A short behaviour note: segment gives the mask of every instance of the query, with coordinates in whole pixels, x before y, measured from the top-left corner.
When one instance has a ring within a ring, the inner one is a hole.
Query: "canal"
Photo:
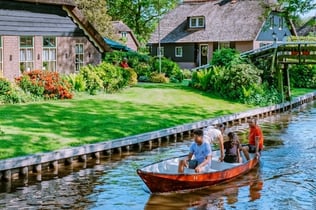
[[[265,150],[262,156],[260,166],[249,173],[227,183],[188,193],[172,193],[164,195],[151,195],[146,192],[143,184],[135,172],[137,168],[165,158],[186,154],[191,141],[185,140],[180,142],[165,144],[161,147],[139,153],[135,151],[125,152],[120,156],[116,154],[103,158],[101,164],[97,165],[88,162],[86,166],[76,165],[60,169],[59,173],[55,175],[51,173],[43,174],[40,178],[41,182],[35,180],[39,179],[35,174],[30,176],[28,180],[13,180],[12,182],[0,184],[0,209],[104,209],[108,210],[115,209],[151,209],[155,210],[184,209],[291,209],[316,209],[316,102],[294,110],[290,113],[273,116],[259,121],[265,136]],[[248,129],[246,125],[241,125],[231,129],[236,130],[241,138],[245,138]]]

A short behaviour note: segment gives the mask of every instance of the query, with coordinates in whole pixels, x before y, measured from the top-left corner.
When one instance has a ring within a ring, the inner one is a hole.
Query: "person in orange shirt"
[[[247,121],[249,125],[250,131],[248,138],[249,142],[248,144],[242,147],[242,149],[247,160],[250,160],[249,153],[255,153],[258,158],[260,155],[261,150],[262,152],[264,145],[263,147],[264,139],[263,134],[261,129],[257,124],[257,120],[254,118],[253,118]]]

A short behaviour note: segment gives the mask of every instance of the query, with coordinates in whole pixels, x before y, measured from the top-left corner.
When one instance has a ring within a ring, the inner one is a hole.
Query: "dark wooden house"
[[[101,60],[103,52],[112,51],[104,41],[102,37],[81,13],[72,0],[0,0],[0,75],[11,80],[20,75],[25,71],[36,69],[55,71],[62,73],[71,73],[79,71],[80,67],[87,64],[98,64]]]
[[[282,15],[275,11],[265,16],[265,12],[271,4],[264,1],[246,0],[230,1],[232,0],[184,0],[182,3],[163,17],[160,22],[160,31],[158,27],[151,37],[148,44],[152,55],[159,55],[159,51],[162,55],[171,59],[177,62],[184,68],[192,68],[206,64],[210,61],[214,52],[219,49],[228,47],[236,49],[241,52],[248,51],[273,42],[285,40],[287,36],[294,35],[296,33],[290,21],[284,19]],[[160,39],[161,49],[158,50],[158,43]]]

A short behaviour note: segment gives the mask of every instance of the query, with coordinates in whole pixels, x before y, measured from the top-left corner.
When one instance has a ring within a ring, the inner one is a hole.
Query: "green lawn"
[[[213,95],[194,90],[184,86],[171,84],[165,85],[142,84],[135,87],[127,89],[118,94],[102,94],[95,96],[91,96],[83,94],[76,96],[74,100],[56,101],[50,101],[12,105],[0,105],[0,159],[19,156],[41,152],[50,151],[67,147],[99,142],[160,129],[200,120],[247,110],[250,106],[223,100]]]
[[[300,88],[293,88],[292,87],[291,92],[292,97],[295,97],[303,95],[311,92],[315,92],[316,90],[316,89]]]

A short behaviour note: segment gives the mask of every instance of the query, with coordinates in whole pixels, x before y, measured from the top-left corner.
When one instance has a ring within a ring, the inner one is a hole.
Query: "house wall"
[[[14,80],[14,78],[20,75],[19,64],[19,50],[18,52],[19,46],[19,37],[15,36],[2,36],[3,44],[3,76],[8,79],[12,81]]]
[[[239,51],[239,52],[243,52],[248,51],[254,49],[254,42],[252,41],[243,41],[239,42],[235,42],[235,49]]]
[[[102,56],[99,52],[91,43],[87,38],[83,37],[58,37],[57,40],[57,71],[63,74],[75,73],[75,44],[80,43],[84,44],[84,65],[93,64],[95,65],[101,62],[102,58]]]
[[[34,69],[43,69],[43,36],[57,37],[57,71],[61,73],[71,73],[75,71],[75,43],[84,43],[84,65],[89,64],[98,64],[101,60],[101,54],[89,40],[85,35],[82,29],[79,28],[68,15],[66,11],[60,6],[51,5],[36,3],[38,4],[31,3],[3,0],[0,5],[0,37],[3,37],[3,76],[11,80],[20,75],[20,36],[32,36],[34,41],[33,52],[33,65]]]
[[[263,42],[273,42],[275,38],[275,41],[285,41],[287,38],[287,36],[295,35],[290,31],[288,24],[285,19],[284,17],[280,16],[280,14],[273,12],[268,16],[268,17],[264,23],[263,26],[259,32],[257,36],[256,41]],[[273,37],[273,32],[274,34],[275,37]]]
[[[97,64],[101,62],[102,56],[101,54],[92,44],[86,37],[57,37],[57,72],[64,74],[73,73],[75,72],[75,47],[76,43],[80,43],[84,44],[84,65],[91,64]],[[21,75],[20,66],[20,55],[19,36],[2,36],[3,44],[3,76],[8,79],[12,81],[17,77]],[[34,69],[43,69],[43,60],[42,56],[43,52],[43,36],[34,36],[34,51],[33,58]]]

